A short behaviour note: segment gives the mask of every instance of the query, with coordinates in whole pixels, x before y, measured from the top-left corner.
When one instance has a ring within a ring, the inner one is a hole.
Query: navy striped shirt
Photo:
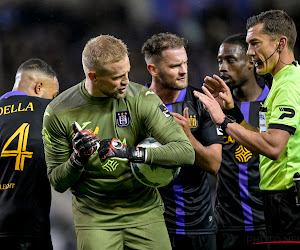
[[[219,171],[217,175],[217,182],[215,210],[215,215],[218,225],[219,231],[248,231],[261,230],[265,229],[262,195],[261,191],[259,188],[260,177],[259,170],[259,158],[252,156],[252,153],[246,148],[239,144],[230,136],[224,135],[223,137],[224,141],[222,157],[222,163]],[[253,126],[259,127],[259,111],[261,104],[266,98],[269,92],[269,88],[265,86],[261,94],[255,102],[245,102],[237,103],[247,122]]]
[[[210,190],[207,172],[198,166],[195,165],[182,168],[178,177],[166,187],[158,188],[163,199],[165,207],[165,218],[167,227],[170,234],[187,235],[185,234],[193,235],[210,234],[215,233],[217,229],[213,213]],[[209,114],[204,108],[202,104],[198,99],[194,97],[193,92],[194,88],[188,85],[187,89],[181,91],[175,103],[166,105],[170,112],[175,112],[183,115],[184,108],[188,107],[191,131],[195,138],[205,146],[217,143],[222,143],[222,138],[217,135],[216,126],[212,121]],[[201,92],[203,90],[196,89]]]

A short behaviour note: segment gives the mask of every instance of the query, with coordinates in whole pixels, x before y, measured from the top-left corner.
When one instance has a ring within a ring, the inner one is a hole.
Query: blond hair
[[[127,47],[123,41],[114,37],[110,35],[101,35],[96,37],[89,40],[85,46],[82,55],[82,61],[83,67],[85,72],[93,70],[97,71],[101,71],[106,70],[105,65],[118,62],[124,59],[128,55],[128,51]]]

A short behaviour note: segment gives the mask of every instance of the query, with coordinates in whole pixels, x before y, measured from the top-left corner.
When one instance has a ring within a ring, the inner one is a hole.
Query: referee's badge
[[[122,128],[127,127],[131,124],[131,120],[130,115],[128,111],[118,111],[120,112],[116,112],[116,120],[117,126]]]

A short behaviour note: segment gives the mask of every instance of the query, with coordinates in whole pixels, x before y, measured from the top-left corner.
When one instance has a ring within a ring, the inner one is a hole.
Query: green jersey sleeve
[[[137,105],[137,113],[139,117],[143,122],[146,128],[155,139],[160,142],[163,146],[159,148],[151,148],[147,149],[148,156],[146,161],[151,164],[152,163],[169,166],[170,167],[174,166],[193,165],[195,158],[194,150],[184,131],[169,112],[158,96],[148,89],[145,90],[141,91]]]
[[[77,181],[80,177],[83,169],[78,169],[72,166],[69,159],[70,155],[73,150],[68,140],[72,135],[68,129],[64,127],[62,123],[55,114],[49,104],[45,111],[43,123],[43,138],[45,153],[45,157],[47,164],[47,172],[49,180],[54,189],[60,192],[64,192]]]
[[[283,82],[276,90],[275,97],[272,104],[271,116],[269,120],[269,128],[274,128],[279,125],[283,125],[292,128],[293,135],[295,131],[299,124],[299,117],[300,115],[298,111],[299,109],[299,102],[300,98],[298,89],[292,89],[295,87],[297,88],[297,85],[290,82],[287,85]]]

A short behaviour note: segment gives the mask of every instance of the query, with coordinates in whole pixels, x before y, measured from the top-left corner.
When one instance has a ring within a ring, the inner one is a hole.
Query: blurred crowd
[[[144,41],[155,33],[168,31],[176,33],[188,39],[189,69],[190,85],[200,86],[205,75],[210,75],[217,72],[216,54],[218,46],[226,36],[239,32],[245,32],[245,22],[248,17],[263,10],[274,8],[281,8],[286,10],[298,24],[299,16],[294,7],[296,0],[285,1],[283,6],[282,1],[272,0],[261,1],[257,0],[131,0],[124,1],[90,0],[83,1],[73,0],[60,1],[56,0],[46,0],[42,1],[32,0],[16,0],[12,1],[2,0],[0,4],[0,95],[11,89],[11,84],[14,80],[14,73],[20,63],[31,57],[39,57],[51,65],[58,74],[61,87],[61,91],[77,83],[84,78],[81,63],[81,50],[89,38],[102,34],[110,34],[122,39],[128,46],[131,56],[132,69],[130,75],[131,80],[143,84],[149,81],[150,77],[147,73],[143,57],[140,52],[141,47]],[[299,44],[296,48],[296,54]]]
[[[150,76],[147,71],[143,56],[140,51],[143,43],[154,34],[160,32],[172,32],[188,39],[189,71],[189,82],[192,86],[200,87],[205,76],[217,73],[217,49],[224,38],[233,33],[245,32],[245,25],[247,18],[262,11],[270,9],[283,9],[293,18],[297,26],[300,24],[300,10],[296,6],[298,0],[288,0],[284,1],[274,0],[145,0],[87,0],[83,1],[75,0],[0,0],[0,95],[12,89],[16,70],[21,63],[31,57],[37,57],[49,63],[57,73],[60,84],[60,92],[76,84],[84,78],[81,63],[81,53],[85,43],[92,37],[102,34],[111,34],[123,40],[127,45],[130,52],[131,65],[130,80],[139,83],[144,84],[150,81]],[[52,208],[52,234],[55,250],[70,250],[75,249],[75,236],[72,219],[70,191],[64,194],[54,193]],[[297,41],[295,51],[296,59],[298,59],[300,42]]]

